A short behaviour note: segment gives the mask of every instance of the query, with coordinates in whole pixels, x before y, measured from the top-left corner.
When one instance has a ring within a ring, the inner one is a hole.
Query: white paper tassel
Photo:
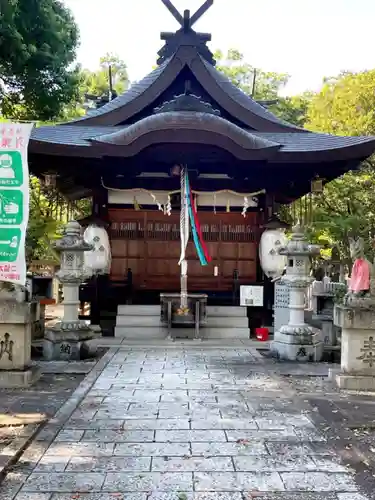
[[[171,204],[171,197],[169,194],[168,197],[166,208],[166,214],[169,216],[171,216],[172,207]]]
[[[249,205],[248,197],[245,196],[244,198],[244,202],[243,206],[242,215],[245,219],[246,215]]]
[[[151,196],[153,200],[156,204],[158,208],[158,210],[162,211],[164,214],[164,210],[162,206],[156,198],[156,196],[151,192],[150,191],[150,196]]]

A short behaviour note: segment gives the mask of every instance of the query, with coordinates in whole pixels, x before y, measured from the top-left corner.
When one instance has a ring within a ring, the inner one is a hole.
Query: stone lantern
[[[289,288],[289,320],[287,325],[283,325],[276,331],[271,350],[281,359],[296,361],[309,360],[321,361],[323,354],[323,348],[322,335],[320,330],[316,329],[305,323],[304,315],[305,307],[305,299],[307,286],[315,279],[310,276],[310,257],[319,253],[319,246],[311,245],[306,241],[301,225],[297,224],[292,230],[292,236],[286,247],[279,250],[279,254],[287,256],[287,261],[286,274],[281,278],[281,282]]]
[[[79,320],[78,312],[79,304],[79,285],[89,277],[84,266],[84,252],[91,250],[92,246],[84,241],[82,234],[81,226],[75,221],[71,221],[66,226],[64,236],[55,243],[56,250],[60,252],[61,258],[61,265],[59,270],[56,275],[63,286],[64,300],[63,304],[64,308],[64,313],[62,321],[49,329],[46,329],[44,341],[44,358],[51,360],[75,360],[80,359],[81,353],[83,348],[86,352],[89,350],[88,344],[96,335],[94,329],[85,322]]]

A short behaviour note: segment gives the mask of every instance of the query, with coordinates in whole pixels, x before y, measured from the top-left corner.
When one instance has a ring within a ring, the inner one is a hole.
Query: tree
[[[271,100],[277,98],[280,90],[285,86],[288,81],[289,76],[286,74],[281,74],[273,72],[265,72],[259,69],[256,69],[245,61],[243,55],[237,49],[231,49],[225,54],[219,50],[215,52],[214,56],[217,63],[217,69],[223,73],[238,87],[244,92],[258,100]],[[254,83],[254,75],[255,77],[255,86]]]
[[[50,120],[58,117],[64,106],[78,98],[78,74],[76,68],[71,68],[78,42],[78,29],[70,12],[59,0],[0,0],[0,110],[4,116],[14,119],[39,120]]]
[[[80,94],[83,95],[87,94],[98,97],[109,93],[109,66],[111,68],[113,88],[118,95],[122,93],[129,87],[129,81],[127,67],[124,61],[114,54],[107,54],[100,58],[100,62],[99,69],[94,72],[87,70],[82,70],[80,86]]]
[[[334,78],[326,78],[322,90],[313,97],[307,112],[307,121],[306,125],[310,130],[340,135],[366,135],[375,133],[375,70],[356,73],[343,73]]]
[[[288,82],[290,76],[285,73],[268,72],[255,68],[244,60],[244,56],[237,49],[231,49],[225,54],[219,50],[215,52],[214,56],[217,63],[217,69],[223,73],[238,87],[245,93],[251,96],[258,101],[271,101],[271,103],[265,103],[268,109],[277,116],[286,121],[295,125],[303,127],[306,117],[306,111],[311,96],[308,92],[302,95],[289,98],[281,97],[280,92]]]
[[[72,217],[78,219],[83,218],[91,214],[91,200],[87,199],[83,199],[73,203],[68,203],[62,196],[57,189],[51,186],[46,186],[36,177],[30,175],[30,189],[29,222],[26,237],[26,255],[27,261],[41,259],[59,259],[51,244],[52,241],[59,237],[64,226]]]
[[[99,59],[99,70],[93,71],[86,69],[79,69],[79,99],[74,103],[65,107],[60,117],[60,121],[69,121],[85,114],[88,108],[100,107],[109,101],[110,85],[109,77],[111,72],[113,98],[122,93],[129,87],[129,80],[126,63],[114,54],[107,54]]]
[[[373,246],[372,241],[375,235],[375,180],[374,159],[362,163],[360,170],[350,172],[327,184],[322,195],[314,195],[313,202],[313,219],[308,228],[311,239],[316,242],[338,248],[341,257],[350,267],[349,242],[348,238],[361,236],[365,239],[366,251],[369,257],[373,255]],[[307,106],[306,120],[306,127],[314,131],[342,135],[363,135],[375,133],[375,70],[358,73],[343,73],[334,78],[326,79],[322,89],[318,94],[311,96]]]
[[[349,238],[361,236],[365,242],[366,252],[369,257],[373,255],[373,249],[372,240],[375,235],[375,194],[373,188],[375,181],[375,172],[370,162],[365,162],[359,170],[349,172],[326,185],[322,194],[313,196],[313,219],[308,228],[311,239],[315,242],[324,246],[335,247],[339,250],[340,255],[344,262],[350,267],[351,260],[349,250]]]
[[[303,94],[290,97],[283,97],[279,98],[276,104],[269,107],[269,109],[282,119],[288,122],[300,127],[304,128],[307,118],[307,113],[313,94],[314,93],[308,92],[303,93]]]

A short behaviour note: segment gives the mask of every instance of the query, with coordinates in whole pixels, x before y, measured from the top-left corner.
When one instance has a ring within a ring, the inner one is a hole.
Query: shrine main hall
[[[344,137],[310,132],[282,120],[237,87],[216,68],[214,57],[207,44],[212,36],[194,31],[195,23],[213,2],[208,0],[193,16],[187,10],[181,15],[168,0],[164,2],[181,26],[175,33],[162,33],[163,46],[158,53],[157,67],[127,91],[79,119],[65,124],[35,128],[29,146],[30,171],[41,178],[46,175],[55,175],[58,189],[68,201],[91,197],[93,201],[92,216],[82,222],[83,226],[94,223],[107,229],[112,253],[111,268],[99,291],[92,288],[93,313],[100,322],[104,310],[114,310],[127,303],[130,277],[133,304],[158,304],[160,293],[180,291],[180,209],[181,205],[180,174],[182,168],[187,170],[194,203],[200,222],[201,234],[212,260],[202,267],[192,241],[188,242],[187,252],[189,292],[208,294],[208,304],[228,306],[233,305],[233,295],[240,285],[267,285],[268,280],[260,267],[258,249],[261,236],[268,222],[283,204],[288,204],[310,192],[312,180],[319,178],[327,182],[358,166],[375,151],[375,139],[371,137]],[[272,304],[265,304],[257,314],[264,316]]]

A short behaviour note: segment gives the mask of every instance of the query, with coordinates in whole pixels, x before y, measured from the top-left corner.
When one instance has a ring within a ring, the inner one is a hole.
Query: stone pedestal
[[[324,345],[322,341],[322,335],[321,331],[305,324],[298,327],[286,325],[282,327],[279,331],[275,332],[275,336],[271,346],[271,351],[277,355],[277,357],[283,360],[296,361],[321,361],[323,356],[324,349]]]
[[[363,299],[363,304],[357,307],[340,305],[336,305],[334,309],[334,324],[342,329],[341,340],[341,370],[340,374],[336,375],[336,381],[339,387],[343,389],[354,390],[375,391],[375,303],[372,305],[372,298],[367,301]]]
[[[31,366],[31,326],[35,308],[35,304],[23,302],[19,303],[10,299],[9,301],[1,301],[0,306],[0,388],[26,387],[31,384],[39,378],[40,372],[37,368]]]
[[[100,336],[100,328],[99,332],[94,328],[82,322],[70,323],[61,322],[46,330],[44,338],[43,353],[46,360],[79,360],[96,354],[97,348],[93,341]]]

